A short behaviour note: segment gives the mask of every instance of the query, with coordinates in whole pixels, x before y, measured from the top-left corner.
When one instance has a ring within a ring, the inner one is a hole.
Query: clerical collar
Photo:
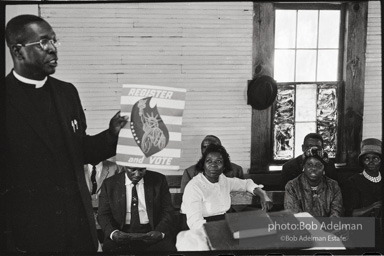
[[[19,75],[20,74],[17,74],[13,69],[13,73],[16,78],[20,81],[24,83],[29,84],[35,85],[35,88],[40,88],[44,85],[47,80],[47,77],[46,77],[42,80],[35,80],[29,79]]]

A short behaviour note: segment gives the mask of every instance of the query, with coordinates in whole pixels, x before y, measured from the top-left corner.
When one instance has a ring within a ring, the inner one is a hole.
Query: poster
[[[149,85],[123,84],[122,88],[121,105],[121,116],[126,115],[130,118],[125,126],[121,129],[118,142],[116,160],[117,164],[125,166],[144,167],[153,170],[179,170],[179,165],[181,154],[181,145],[182,135],[181,130],[183,113],[185,105],[185,97],[186,89]]]

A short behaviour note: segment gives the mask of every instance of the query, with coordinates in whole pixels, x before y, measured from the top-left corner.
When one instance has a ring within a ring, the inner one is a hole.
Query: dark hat
[[[380,140],[373,138],[369,138],[364,140],[361,142],[361,152],[358,158],[360,164],[362,164],[362,157],[367,154],[370,153],[376,154],[380,156],[381,158],[382,152],[382,143]]]
[[[248,88],[247,93],[248,99],[247,104],[252,106],[252,108],[259,110],[266,109],[272,105],[277,95],[277,83],[273,78],[269,76],[264,75],[251,80],[248,84]]]

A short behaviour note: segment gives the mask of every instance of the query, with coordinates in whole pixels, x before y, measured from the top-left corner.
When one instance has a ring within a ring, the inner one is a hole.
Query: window
[[[325,9],[318,6],[319,8],[304,9],[300,8],[275,8],[274,62],[274,78],[278,84],[278,92],[273,119],[273,161],[277,162],[295,157],[302,153],[301,146],[305,135],[311,132],[316,132],[322,135],[325,149],[331,158],[336,158],[338,130],[339,85],[341,78],[341,59],[342,51],[340,47],[343,40],[340,36],[341,18],[341,11],[337,6]]]

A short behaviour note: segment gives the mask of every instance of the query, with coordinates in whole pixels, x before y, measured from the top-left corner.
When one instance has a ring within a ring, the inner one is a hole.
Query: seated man
[[[99,199],[98,221],[105,235],[103,246],[103,252],[117,252],[122,253],[144,251],[175,251],[174,239],[171,236],[173,205],[172,207],[171,197],[165,176],[159,173],[148,171],[144,168],[132,167],[122,167],[121,172],[114,176],[104,180]]]
[[[199,173],[196,168],[196,165],[193,165],[184,170],[184,172],[182,176],[180,188],[181,189],[181,193],[184,193],[184,190],[188,182],[195,176]],[[243,179],[244,177],[243,171],[242,167],[233,163],[231,163],[231,170],[224,170],[223,174],[227,177],[235,177]],[[203,140],[201,144],[201,150],[202,156],[205,151],[205,150],[210,144],[221,145],[221,142],[219,138],[213,135],[207,135]]]
[[[90,192],[92,200],[92,205],[94,210],[95,218],[97,218],[98,202],[98,197],[100,193],[101,186],[104,180],[118,173],[119,171],[117,164],[111,161],[106,160],[98,163],[89,164],[84,166],[84,170],[85,178],[89,192]],[[96,220],[96,225],[98,238],[99,242],[103,243],[104,237],[103,233]]]
[[[319,149],[323,149],[323,139],[320,134],[314,133],[310,133],[305,136],[304,141],[302,146],[302,150],[303,154],[295,158],[288,161],[283,165],[281,175],[283,188],[287,183],[287,182],[295,178],[300,175],[303,171],[304,159],[305,157],[304,152],[308,151],[311,148],[315,147]],[[325,175],[330,178],[334,180],[338,181],[335,167],[334,163],[329,159],[324,167]],[[325,154],[326,158],[327,156],[326,152]]]

